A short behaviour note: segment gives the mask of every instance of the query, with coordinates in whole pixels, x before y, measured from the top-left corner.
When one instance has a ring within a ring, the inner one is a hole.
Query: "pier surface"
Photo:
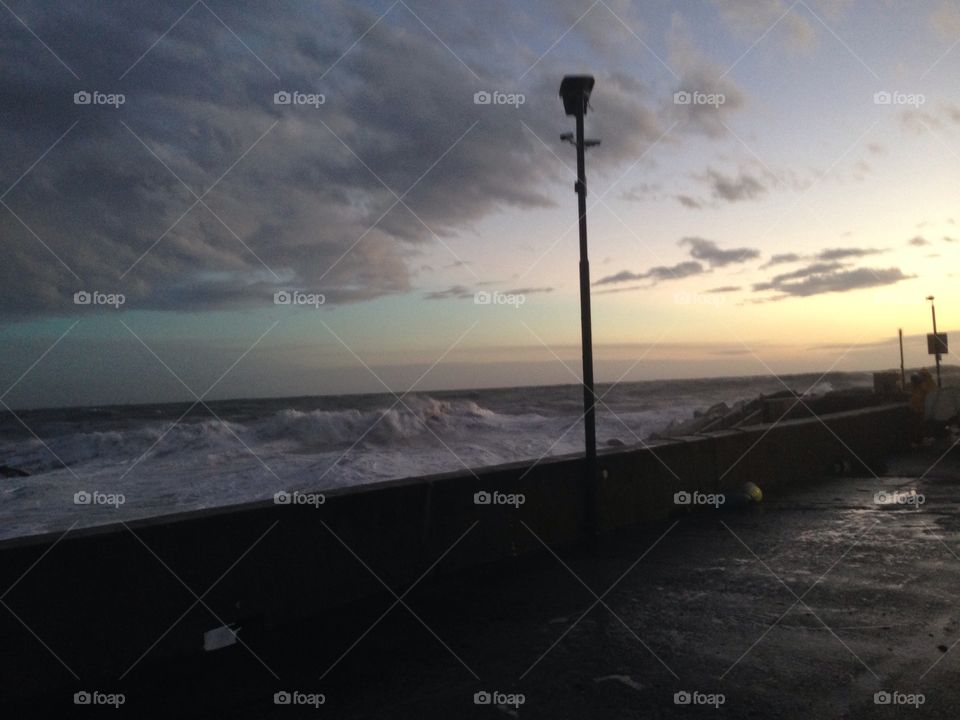
[[[152,661],[148,655],[120,686],[127,698],[118,715],[203,717],[469,718],[808,717],[891,717],[903,715],[922,699],[923,717],[955,717],[959,706],[960,628],[960,451],[943,444],[898,455],[871,475],[825,477],[744,509],[701,509],[608,541],[596,550],[550,551],[490,570],[455,574],[435,582],[388,589],[342,613],[285,628],[246,627],[239,633],[244,642],[180,664]],[[472,541],[470,526],[451,541],[450,555]],[[486,692],[502,704],[475,704],[475,694]],[[292,705],[276,705],[274,692],[291,692]],[[891,705],[876,705],[875,693],[890,692]],[[388,569],[369,565],[370,576],[388,577]]]

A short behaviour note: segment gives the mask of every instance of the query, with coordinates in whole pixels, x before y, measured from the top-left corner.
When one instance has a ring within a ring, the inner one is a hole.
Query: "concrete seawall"
[[[202,654],[204,633],[226,623],[260,632],[322,615],[391,589],[399,593],[429,571],[428,579],[537,553],[545,542],[555,547],[576,542],[582,535],[585,516],[581,458],[564,457],[330,491],[320,507],[263,502],[93,528],[0,542],[0,590],[7,590],[0,613],[0,676],[6,698],[36,697],[54,688],[117,682],[124,673],[135,673],[142,655],[152,663]],[[675,513],[674,494],[679,491],[730,492],[753,480],[769,494],[846,467],[848,473],[870,475],[884,456],[907,445],[908,407],[897,404],[655,443],[645,448],[620,448],[602,453],[598,516],[601,531],[612,532]],[[482,492],[524,497],[522,505],[474,504],[474,494]]]

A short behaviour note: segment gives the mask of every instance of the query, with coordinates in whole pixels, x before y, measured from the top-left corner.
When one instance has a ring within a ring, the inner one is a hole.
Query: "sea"
[[[583,452],[582,389],[574,385],[452,391],[274,398],[146,405],[26,410],[0,415],[0,464],[9,476],[14,469],[28,475],[0,478],[0,539],[273,498],[279,492],[321,493],[332,488],[483,467]],[[872,385],[870,373],[831,373],[802,375],[751,377],[645,381],[596,386],[602,401],[597,412],[598,447],[637,445],[719,403],[732,404],[789,389],[808,395]]]

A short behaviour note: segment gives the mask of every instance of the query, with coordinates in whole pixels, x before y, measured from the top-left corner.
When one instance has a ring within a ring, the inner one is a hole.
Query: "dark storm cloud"
[[[595,282],[594,285],[598,286],[640,280],[652,280],[654,284],[664,281],[683,278],[704,273],[705,269],[699,262],[685,261],[672,266],[657,266],[641,273],[635,273],[625,270],[613,275],[607,276]]]
[[[773,254],[770,258],[761,268],[766,268],[777,265],[793,263],[802,261],[804,257],[796,253],[785,253],[781,254]]]
[[[694,44],[690,30],[677,13],[673,19],[668,41],[668,64],[677,72],[675,92],[669,116],[681,130],[714,138],[724,137],[728,135],[727,123],[732,115],[746,104],[745,94],[730,78],[725,69],[704,56]]]
[[[767,188],[760,179],[746,172],[741,172],[735,176],[728,176],[716,170],[707,169],[707,177],[714,199],[735,202],[757,198],[767,193]]]
[[[409,290],[423,245],[456,235],[461,228],[500,208],[537,208],[552,204],[546,190],[567,176],[544,158],[540,141],[567,127],[560,111],[555,70],[538,67],[519,88],[497,81],[502,36],[482,23],[470,23],[470,32],[424,5],[421,16],[434,27],[449,22],[449,40],[473,70],[469,70],[399,3],[378,23],[378,14],[346,2],[276,8],[271,4],[195,5],[171,28],[182,12],[161,3],[75,4],[17,3],[17,15],[63,59],[69,70],[10,16],[0,26],[6,64],[1,79],[0,140],[6,150],[0,193],[38,163],[4,198],[0,211],[0,303],[8,315],[71,312],[71,294],[80,289],[125,292],[128,308],[197,309],[269,303],[273,288],[298,287],[325,293],[329,303],[356,301]],[[637,156],[667,128],[635,79],[610,73],[599,77],[591,129],[604,139],[604,152],[591,161],[598,173]],[[474,104],[474,92],[499,88],[526,94],[520,108]],[[124,93],[120,108],[73,104],[74,92]],[[324,93],[325,102],[317,107],[274,104],[274,92]],[[535,21],[549,24],[561,10],[553,7]],[[465,4],[463,13],[490,13]]]
[[[685,195],[678,195],[676,199],[685,207],[692,209],[701,209],[703,206],[701,202],[689,196]]]
[[[809,277],[795,284],[781,285],[780,289],[793,296],[806,296],[824,293],[843,292],[864,288],[890,285],[916,276],[904,274],[899,268],[878,269],[866,268],[859,268]]]
[[[684,278],[700,274],[706,271],[700,263],[689,261],[685,261],[672,266],[659,266],[651,268],[645,275],[646,278],[661,281]]]
[[[783,264],[790,264],[805,261],[835,262],[841,260],[857,258],[885,253],[887,249],[844,247],[846,248],[831,248],[809,255],[794,253],[773,254],[768,261],[759,267],[763,269]],[[803,273],[804,269],[797,272]],[[821,267],[815,265],[811,267]]]
[[[817,263],[789,272],[776,275],[770,281],[753,285],[754,291],[762,291],[779,288],[790,281],[806,278],[810,276],[819,275],[835,272],[843,268],[843,264],[836,262],[830,263]]]
[[[636,273],[624,270],[615,274],[607,276],[595,282],[594,285],[602,285],[639,280],[645,277],[645,273]]]
[[[643,285],[637,285],[625,287],[605,289],[596,291],[595,295],[616,294],[638,290],[648,289],[650,286],[648,283]]]
[[[424,295],[424,299],[434,300],[457,299],[470,298],[474,297],[474,291],[464,286],[458,285],[443,290],[430,292]]]
[[[760,301],[775,301],[793,297],[805,297],[827,293],[845,292],[865,288],[890,285],[916,276],[904,274],[899,268],[876,269],[868,268],[847,269],[842,263],[816,263],[789,273],[777,275],[767,282],[754,284],[753,288],[754,292],[776,291],[778,294]]]
[[[553,292],[555,288],[549,287],[526,287],[522,288],[517,288],[504,291],[504,294],[509,295],[524,295],[541,294]]]
[[[736,292],[741,290],[741,286],[722,286],[706,290],[706,293],[715,294],[722,294]]]
[[[709,272],[711,271],[699,261],[705,262],[711,268],[746,262],[759,256],[759,251],[751,248],[738,248],[727,250],[720,249],[715,242],[697,237],[688,237],[680,240],[678,245],[690,247],[690,254],[694,261],[684,261],[671,266],[657,266],[638,273],[626,270],[605,277],[595,282],[596,286],[643,280],[651,281],[648,286],[664,281],[684,278]]]
[[[627,201],[642,202],[659,199],[661,188],[658,183],[641,182],[625,190],[620,194],[620,198]]]
[[[716,242],[697,237],[687,237],[680,240],[679,245],[690,245],[690,254],[693,258],[707,262],[712,267],[721,267],[733,264],[742,263],[759,257],[759,251],[752,248],[737,248],[726,250],[719,248]]]
[[[879,254],[886,252],[886,249],[864,248],[833,248],[824,250],[816,254],[815,258],[819,260],[830,261],[852,258],[856,258]]]
[[[460,285],[455,285],[443,290],[429,292],[424,295],[424,299],[433,300],[462,299],[472,299],[476,297],[477,290]],[[528,295],[549,293],[555,290],[551,287],[525,287],[503,291],[503,295]],[[478,283],[478,287],[488,286],[497,283],[487,282]]]

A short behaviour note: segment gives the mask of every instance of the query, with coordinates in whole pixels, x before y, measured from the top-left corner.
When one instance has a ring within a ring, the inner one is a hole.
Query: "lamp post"
[[[903,344],[903,331],[901,327],[898,331],[899,338],[900,358],[901,384],[901,391],[905,393],[907,389],[905,377],[904,351]]]
[[[939,338],[937,334],[936,313],[935,311],[934,296],[929,296],[925,298],[931,302],[932,321],[935,347],[939,351]],[[936,352],[935,356],[936,362],[937,378],[938,388],[942,388],[941,375],[941,356],[940,352]]]
[[[595,80],[592,76],[566,76],[562,81],[559,93],[562,99],[566,115],[576,117],[576,138],[569,133],[562,135],[560,139],[575,145],[577,153],[577,177],[575,188],[578,199],[580,256],[579,271],[580,286],[583,386],[585,449],[586,528],[591,537],[598,533],[597,503],[598,499],[596,449],[595,407],[597,400],[594,388],[590,288],[590,278],[587,239],[586,201],[585,148],[599,145],[600,140],[584,140],[584,119]]]

